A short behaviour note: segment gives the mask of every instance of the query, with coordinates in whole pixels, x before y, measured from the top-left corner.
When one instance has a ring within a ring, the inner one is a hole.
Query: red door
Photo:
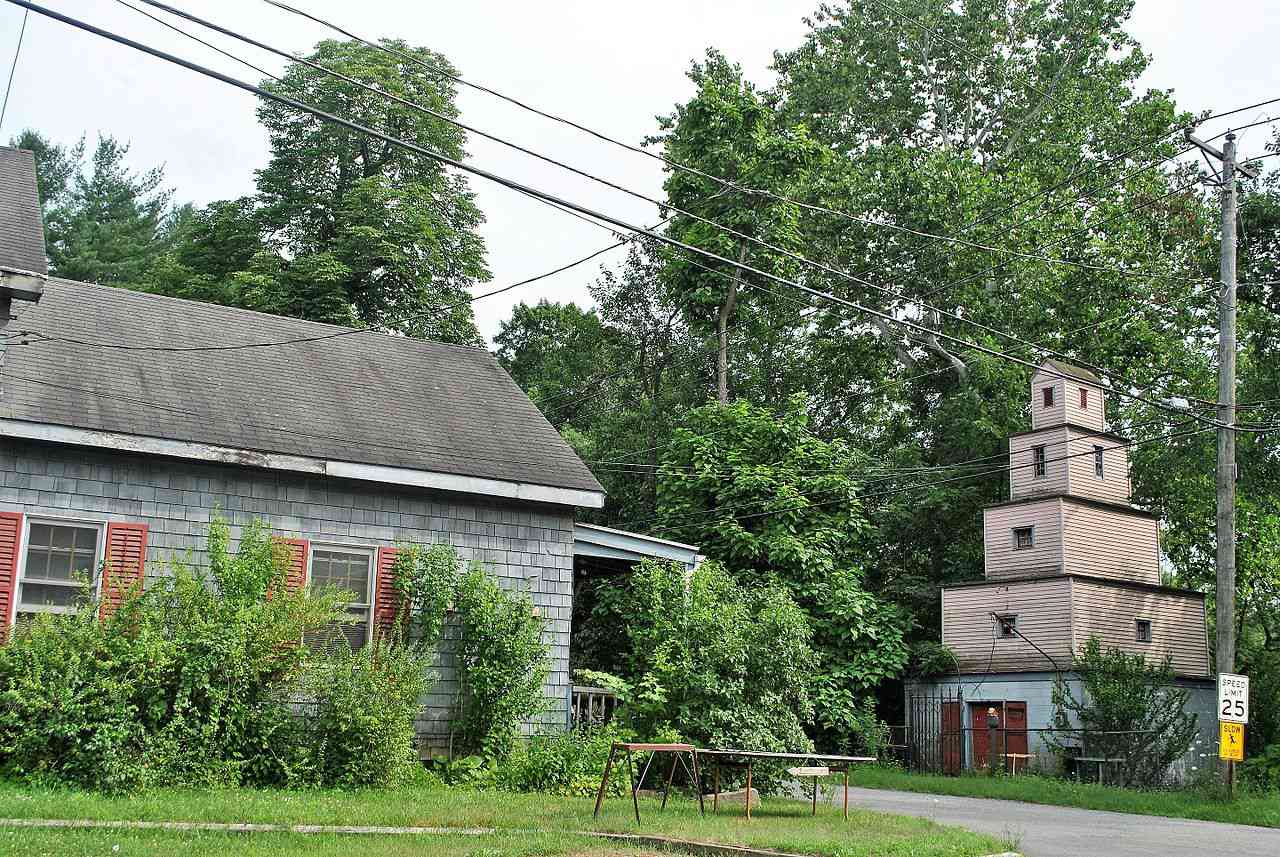
[[[942,702],[942,727],[940,736],[944,773],[953,775],[959,774],[962,768],[963,732],[961,703],[957,702]]]
[[[993,711],[997,722],[997,730],[995,734],[997,762],[999,767],[1009,769],[1008,754],[1027,755],[1027,710],[1025,701],[1007,701],[1003,703],[971,703],[973,765],[975,769],[986,769],[990,762],[990,752],[988,718]],[[1019,771],[1027,760],[1018,757]]]

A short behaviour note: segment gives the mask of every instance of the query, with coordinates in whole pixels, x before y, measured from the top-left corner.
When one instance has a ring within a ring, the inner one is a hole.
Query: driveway
[[[939,822],[1014,840],[1025,857],[1202,857],[1206,855],[1229,854],[1233,857],[1277,857],[1280,853],[1280,829],[1079,809],[1001,800],[948,796],[850,787],[850,805],[931,819]],[[835,788],[832,801],[839,804],[841,789]]]

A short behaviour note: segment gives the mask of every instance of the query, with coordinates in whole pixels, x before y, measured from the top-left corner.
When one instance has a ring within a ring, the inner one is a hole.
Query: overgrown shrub
[[[542,638],[545,626],[527,595],[504,591],[480,566],[474,564],[458,580],[455,602],[460,621],[460,637],[457,647],[461,693],[458,722],[461,744],[467,751],[494,758],[508,757],[518,736],[521,722],[542,710],[546,704],[542,690],[548,671],[549,648]]]
[[[172,559],[165,575],[149,576],[146,592],[131,591],[112,615],[99,620],[97,604],[91,602],[69,615],[44,615],[18,629],[8,644],[0,647],[0,773],[116,792],[147,785],[191,785],[276,784],[290,781],[289,767],[301,735],[287,702],[309,654],[300,642],[304,633],[342,618],[342,598],[335,593],[289,592],[284,584],[287,560],[261,521],[245,526],[237,554],[229,551],[230,530],[225,521],[217,518],[210,524],[207,568],[194,568],[186,558]]]
[[[643,739],[673,731],[700,745],[771,751],[807,751],[813,747],[802,726],[813,718],[813,704],[808,693],[816,663],[808,621],[784,590],[770,587],[751,594],[738,587],[719,563],[705,562],[690,575],[678,564],[644,561],[632,574],[628,607],[630,655],[626,679],[632,688],[622,714]]]
[[[1197,734],[1197,716],[1185,710],[1189,695],[1187,691],[1174,685],[1174,673],[1168,658],[1162,664],[1151,664],[1141,654],[1129,655],[1118,649],[1104,650],[1098,637],[1091,637],[1075,658],[1075,668],[1082,680],[1082,696],[1078,699],[1061,675],[1054,684],[1055,732],[1047,733],[1046,742],[1063,758],[1075,750],[1083,750],[1085,755],[1126,760],[1123,765],[1112,766],[1111,775],[1123,786],[1155,786],[1163,784],[1170,765],[1189,750]]]
[[[539,735],[531,738],[523,752],[517,752],[495,769],[495,784],[502,789],[520,792],[534,792],[564,796],[591,796],[597,792],[612,743],[630,738],[615,723],[601,726],[575,729],[548,735]],[[624,775],[611,778],[612,791],[621,794],[625,779]]]
[[[357,652],[341,648],[311,664],[303,681],[306,740],[303,772],[319,783],[340,786],[391,786],[408,780],[418,766],[415,725],[420,699],[429,684],[426,660],[419,651],[377,639]]]

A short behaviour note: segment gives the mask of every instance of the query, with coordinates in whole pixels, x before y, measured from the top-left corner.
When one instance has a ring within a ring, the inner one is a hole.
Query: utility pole
[[[1218,673],[1233,673],[1235,666],[1235,571],[1235,522],[1236,468],[1235,454],[1236,380],[1236,302],[1236,230],[1237,210],[1236,171],[1252,178],[1259,176],[1256,169],[1236,163],[1235,134],[1228,133],[1221,151],[1195,137],[1187,130],[1186,140],[1220,161],[1221,221],[1219,312],[1219,354],[1216,492],[1216,661]]]

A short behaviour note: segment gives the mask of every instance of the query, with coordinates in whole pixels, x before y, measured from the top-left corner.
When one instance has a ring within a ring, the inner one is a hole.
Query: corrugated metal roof
[[[45,275],[48,269],[45,248],[42,217],[37,190],[34,156],[32,152],[8,147],[0,147],[0,270],[19,271]]]
[[[49,280],[39,304],[15,302],[12,329],[32,330],[56,340],[9,347],[0,379],[0,417],[266,452],[397,467],[597,492],[603,490],[588,468],[487,351],[340,327],[56,278]],[[296,344],[209,351],[162,350],[198,346],[239,346],[336,334],[346,335]],[[126,350],[99,345],[151,346],[159,350]]]

